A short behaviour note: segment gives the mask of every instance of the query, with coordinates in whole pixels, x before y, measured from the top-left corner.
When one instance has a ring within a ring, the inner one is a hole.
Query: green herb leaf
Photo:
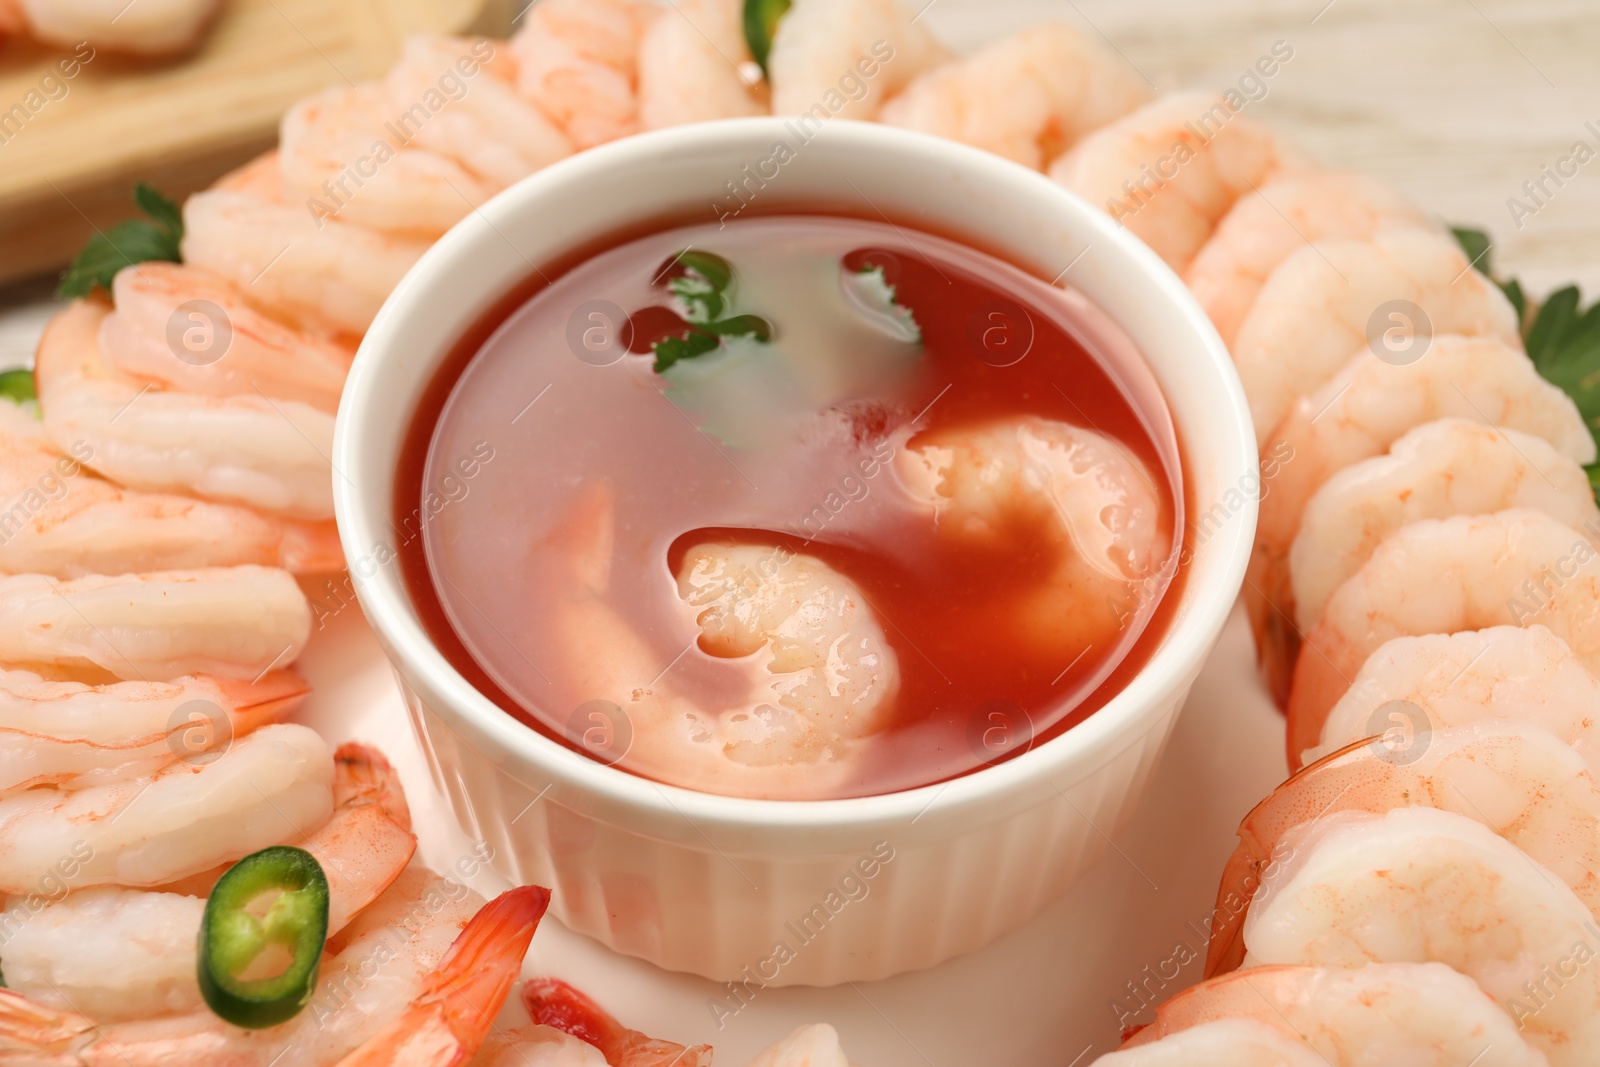
[[[687,320],[692,323],[703,324],[712,322],[721,316],[724,306],[724,301],[720,290],[707,280],[695,274],[687,274],[674,279],[668,283],[669,290],[681,300],[685,307]]]
[[[653,368],[656,373],[663,373],[679,361],[706,354],[717,349],[720,345],[720,339],[714,334],[693,329],[682,337],[665,339],[654,344],[653,349],[655,357]]]
[[[135,219],[125,220],[93,236],[64,274],[57,293],[60,298],[86,297],[97,288],[109,288],[116,273],[127,266],[146,261],[181,261],[180,244],[183,234],[183,224],[179,207],[148,185],[141,183],[135,186],[133,200],[150,221]]]
[[[1493,276],[1518,312],[1524,335],[1526,352],[1541,376],[1564,391],[1571,398],[1596,441],[1600,446],[1600,301],[1584,309],[1578,286],[1569,286],[1551,294],[1533,314],[1517,279],[1500,282]],[[1488,238],[1480,231],[1456,228],[1452,231],[1469,257],[1475,257],[1488,248]],[[1592,488],[1600,499],[1600,462],[1586,468]],[[1485,254],[1476,265],[1487,275],[1489,257]]]
[[[17,369],[0,373],[0,396],[21,405],[34,404],[37,400],[36,390],[33,372],[27,369]]]
[[[778,25],[791,6],[791,0],[745,0],[743,12],[743,28],[746,41],[752,56],[760,66],[764,75],[768,74],[768,60]]]
[[[680,254],[675,260],[688,270],[706,281],[714,291],[723,292],[731,285],[733,274],[732,266],[726,259],[713,253],[689,249]]]
[[[721,336],[751,337],[761,342],[769,342],[772,335],[772,327],[765,319],[759,316],[746,314],[732,317],[715,322],[705,324],[704,329]]]

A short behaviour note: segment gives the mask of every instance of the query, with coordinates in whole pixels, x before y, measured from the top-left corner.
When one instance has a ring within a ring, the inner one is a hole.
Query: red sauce
[[[396,515],[406,585],[434,642],[467,680],[517,719],[583,752],[565,726],[573,703],[541,638],[537,568],[522,571],[526,548],[557,538],[588,485],[614,482],[620,584],[608,593],[676,683],[716,699],[720,663],[697,647],[680,654],[682,625],[657,603],[675,598],[674,574],[687,547],[708,540],[775,546],[818,558],[856,583],[881,620],[901,673],[890,726],[862,748],[867,756],[850,782],[826,795],[866,795],[938,781],[1017,754],[1083,720],[1125,685],[1157,645],[1175,599],[1159,579],[1106,646],[1066,654],[1033,640],[1037,627],[1016,608],[1051,580],[1064,547],[1062,533],[1039,513],[1020,511],[986,541],[955,540],[893,508],[889,473],[888,434],[915,421],[910,449],[927,436],[1020,415],[1056,420],[1108,436],[1144,464],[1175,519],[1179,460],[1156,415],[1140,408],[1081,311],[1053,289],[982,253],[906,227],[841,217],[755,216],[731,223],[623,235],[546,266],[463,337],[418,405],[397,472]],[[649,366],[649,343],[683,328],[662,285],[673,248],[708,248],[734,263],[742,306],[773,321],[777,348],[809,329],[814,308],[782,298],[805,273],[758,250],[834,240],[846,271],[879,266],[921,329],[921,345],[903,366],[891,347],[838,362],[828,401],[849,409],[858,446],[854,453],[807,452],[787,471],[759,438],[803,390],[787,377],[773,385],[761,360],[733,410],[711,397],[666,396]],[[570,330],[579,298],[609,300],[633,318],[615,323],[602,359],[581,359],[553,338]],[[739,421],[766,390],[776,400],[746,425]],[[874,358],[887,370],[849,379]],[[494,454],[486,463],[465,458],[481,444]],[[1077,604],[1063,610],[1106,613],[1106,605]],[[763,269],[785,283],[759,284]],[[426,504],[449,501],[437,515]]]

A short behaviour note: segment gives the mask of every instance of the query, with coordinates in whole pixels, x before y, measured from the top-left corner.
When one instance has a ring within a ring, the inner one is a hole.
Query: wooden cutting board
[[[507,35],[515,0],[224,0],[224,9],[201,46],[191,55],[166,61],[139,60],[102,51],[73,71],[72,54],[16,38],[0,47],[0,284],[60,269],[94,230],[132,214],[131,187],[143,179],[177,200],[274,144],[280,117],[295,101],[327,85],[375,78],[391,66],[405,37],[415,31]]]

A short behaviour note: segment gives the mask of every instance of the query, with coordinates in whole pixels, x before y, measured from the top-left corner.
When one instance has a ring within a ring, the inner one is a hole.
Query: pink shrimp
[[[612,1067],[711,1067],[713,1049],[705,1044],[691,1048],[657,1039],[627,1028],[588,997],[563,981],[552,978],[535,978],[525,983],[521,999],[535,1023],[554,1028],[578,1038],[597,1048]]]
[[[525,886],[505,892],[480,910],[456,940],[407,1009],[387,1027],[337,1063],[339,1067],[394,1067],[401,1064],[419,1067],[455,1067],[466,1064],[481,1047],[520,970],[524,954],[550,902],[550,890],[536,886]]]

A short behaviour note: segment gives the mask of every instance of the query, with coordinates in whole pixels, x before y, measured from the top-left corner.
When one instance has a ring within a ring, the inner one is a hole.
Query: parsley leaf
[[[1589,430],[1600,445],[1600,301],[1584,309],[1579,289],[1572,285],[1551,294],[1537,310],[1530,308],[1520,285],[1515,279],[1499,282],[1492,275],[1518,311],[1528,356],[1541,376],[1564,391],[1572,399]],[[1454,229],[1455,236],[1469,257],[1477,259],[1477,268],[1488,276],[1488,236],[1477,230]],[[1592,487],[1600,494],[1600,462],[1587,468]]]
[[[768,59],[778,25],[791,6],[791,0],[744,0],[742,20],[745,39],[752,56],[761,68],[764,75],[768,74]]]
[[[662,373],[681,360],[703,355],[720,347],[720,340],[716,335],[698,330],[693,330],[680,337],[667,338],[653,345],[655,360],[653,368],[656,373]]]
[[[150,220],[136,219],[124,220],[92,237],[64,274],[57,290],[57,297],[70,298],[87,296],[97,288],[109,288],[116,273],[125,267],[141,262],[154,260],[179,262],[183,225],[180,208],[150,186],[140,183],[134,188],[133,201]]]
[[[0,373],[0,398],[12,401],[23,406],[36,405],[37,397],[33,371],[26,369],[16,369]]]

